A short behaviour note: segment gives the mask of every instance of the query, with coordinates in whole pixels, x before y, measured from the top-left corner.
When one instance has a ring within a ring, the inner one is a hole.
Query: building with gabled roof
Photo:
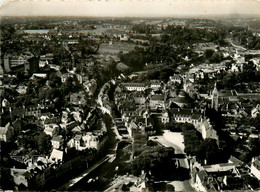
[[[4,127],[0,127],[0,140],[7,142],[8,141],[13,137],[14,133],[13,125],[12,127],[9,121]]]
[[[62,162],[63,160],[63,153],[65,152],[55,149],[53,149],[49,158],[51,162],[52,161],[58,163],[58,162]]]
[[[251,110],[251,114],[252,118],[256,118],[259,113],[260,115],[260,104],[257,104],[256,107],[255,107]]]
[[[260,182],[260,156],[252,158],[251,168],[251,172]]]
[[[125,88],[126,90],[131,91],[143,91],[147,89],[147,87],[145,83],[122,83],[122,84]]]

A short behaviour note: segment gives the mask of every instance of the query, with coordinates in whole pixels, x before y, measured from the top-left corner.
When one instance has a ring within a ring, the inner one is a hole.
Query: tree
[[[198,152],[197,153],[197,157],[201,160],[206,160],[207,162],[207,164],[211,164],[218,163],[219,159],[218,157],[219,151],[218,146],[215,139],[212,139],[208,138],[210,139],[205,139],[202,143],[200,147]]]
[[[206,49],[204,52],[204,56],[206,59],[210,59],[213,55],[215,51],[212,49]]]
[[[37,145],[38,143],[38,148],[39,152],[43,154],[48,155],[50,151],[52,146],[51,143],[51,138],[50,136],[45,134],[46,133],[42,133],[38,138]]]
[[[166,148],[164,147],[159,146],[155,147],[149,148],[145,150],[138,156],[132,161],[132,170],[133,174],[138,175],[140,174],[143,169],[147,174],[150,170],[152,174],[157,176],[157,178],[166,178],[170,175],[172,175],[174,168],[175,170],[175,165],[173,159],[175,156],[175,151],[174,149],[170,147]]]

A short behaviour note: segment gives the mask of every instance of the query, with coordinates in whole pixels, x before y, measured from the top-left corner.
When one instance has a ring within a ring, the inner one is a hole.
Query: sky
[[[260,0],[0,0],[0,16],[92,16],[96,17],[110,16],[115,17],[128,16],[141,17],[145,16],[149,17],[152,16],[179,16],[200,15],[205,16],[215,14],[258,14],[260,17]]]

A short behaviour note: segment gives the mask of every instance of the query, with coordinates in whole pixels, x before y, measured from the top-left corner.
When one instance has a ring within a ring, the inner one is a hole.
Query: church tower
[[[211,108],[214,108],[217,112],[218,110],[218,91],[216,87],[216,83],[215,82],[214,88],[212,92],[211,98],[212,96],[211,100],[212,98],[211,104]]]

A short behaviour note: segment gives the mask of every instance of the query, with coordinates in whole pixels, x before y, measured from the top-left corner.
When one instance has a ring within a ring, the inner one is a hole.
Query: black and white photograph
[[[260,191],[260,0],[0,0],[0,191],[90,191],[169,192],[178,191],[182,192],[233,191]]]

